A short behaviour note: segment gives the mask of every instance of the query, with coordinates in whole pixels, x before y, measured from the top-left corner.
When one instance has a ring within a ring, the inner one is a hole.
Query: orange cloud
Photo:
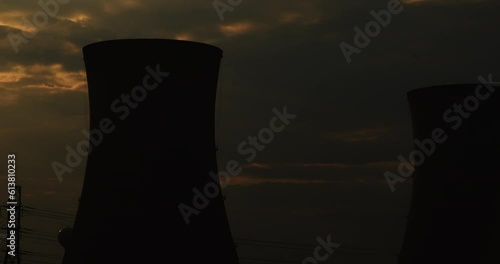
[[[24,31],[31,32],[35,31],[38,29],[32,27],[28,27],[23,20],[23,16],[24,17],[29,19],[30,13],[21,11],[17,11],[1,12],[0,10],[0,26],[5,26],[13,28]]]
[[[256,28],[255,24],[253,24],[249,22],[238,22],[240,23],[236,23],[224,25],[224,24],[219,26],[220,31],[224,34],[228,36],[234,36],[243,34],[247,33],[251,31]]]
[[[191,35],[193,34],[185,33],[180,33],[182,34],[178,34],[174,36],[174,39],[179,40],[185,40],[187,41],[192,40],[195,38]]]
[[[19,83],[17,88],[21,89],[26,88],[31,88],[46,89],[54,91],[81,90],[83,91],[86,86],[86,75],[84,71],[79,71],[73,72],[64,70],[61,64],[44,65],[36,64],[35,65],[25,66],[18,65],[13,67],[10,72],[11,76],[16,74],[20,74],[20,77],[14,83]],[[6,76],[8,76],[8,72]]]
[[[29,77],[26,73],[25,68],[19,65],[17,65],[12,67],[9,71],[1,72],[0,73],[0,83],[13,83],[18,82],[23,78]]]

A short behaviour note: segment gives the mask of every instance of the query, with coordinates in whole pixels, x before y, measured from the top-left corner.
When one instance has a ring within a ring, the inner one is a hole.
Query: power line
[[[44,212],[40,212],[33,210],[32,210],[29,209],[24,211],[30,215],[34,215],[43,216],[51,218],[63,219],[68,220],[72,220],[75,218],[73,217],[60,215],[49,213]]]
[[[68,221],[72,221],[72,219],[66,218],[55,217],[53,216],[40,214],[36,213],[28,212],[29,213],[25,216],[34,216],[38,217],[49,218],[53,220],[63,221],[68,222]]]
[[[268,259],[252,258],[248,258],[244,257],[246,258],[238,258],[242,260],[260,261],[270,262],[283,263],[287,263],[300,264],[303,262],[291,261],[282,260]]]
[[[243,238],[235,238],[236,244],[273,248],[290,249],[295,250],[308,251],[318,246],[309,244],[299,243],[283,242],[266,240],[262,240]],[[379,252],[382,251],[386,251],[386,249],[368,248],[358,247],[341,244],[340,248],[336,249],[337,253],[335,254],[347,254],[370,255],[397,256],[397,254],[386,252]]]
[[[52,211],[54,210],[42,209],[29,206],[25,206],[25,208],[38,211],[43,211],[47,213],[56,214],[58,215],[65,216],[73,218],[77,215],[74,214],[66,213],[62,212]]]
[[[41,234],[45,235],[56,236],[57,234],[56,232],[52,232],[44,231],[35,230],[27,228],[24,228],[21,230],[25,233],[31,233],[38,234],[43,235]]]
[[[28,264],[31,263],[35,263],[39,264],[37,263],[44,264],[52,264],[52,263],[44,261],[34,260],[23,260],[23,262]]]
[[[23,238],[31,239],[40,240],[52,242],[58,242],[58,241],[54,239],[55,240],[50,239],[42,238],[27,236],[23,236]]]
[[[282,242],[265,240],[261,240],[242,238],[235,238],[235,240],[247,241],[261,243],[279,244],[284,245],[289,245],[307,247],[315,247],[318,245],[306,244],[298,243]]]
[[[277,241],[252,239],[246,238],[235,238],[236,244],[269,248],[276,248],[306,251],[310,250],[318,245]],[[42,217],[60,221],[73,221],[75,216],[68,213],[54,211],[52,210],[42,209],[29,206],[24,206],[27,210],[24,211],[30,216]],[[51,244],[36,242],[39,241],[59,242],[55,239],[58,234],[50,232],[24,228],[26,235],[22,237],[25,238],[30,239],[30,243],[49,245]],[[374,252],[365,252],[372,250],[380,250],[380,249],[356,247],[343,244],[340,254],[349,254],[372,255],[387,255]],[[244,260],[267,261],[271,262],[292,263],[300,263],[281,260],[262,259],[240,258]],[[389,256],[396,255],[394,254],[386,254]],[[350,249],[349,251],[345,251],[345,249]],[[5,224],[6,220],[4,220]]]
[[[43,218],[39,217],[38,218],[34,218],[34,220],[31,220],[37,222],[52,224],[55,224],[59,226],[62,224],[60,223],[66,223],[71,222],[66,220],[67,221],[61,222],[64,220],[58,220],[58,222],[54,221],[51,221],[43,220]]]
[[[29,263],[38,264],[38,263],[45,264],[60,264],[62,260],[50,259],[24,259],[23,257],[23,261],[22,264],[31,264]]]
[[[42,239],[48,241],[53,241],[58,242],[55,237],[39,236],[30,235],[26,236],[22,236],[25,237],[35,239]]]
[[[24,244],[32,244],[30,243],[37,244],[46,246],[50,246],[60,248],[61,246],[61,245],[54,243],[50,243],[42,242],[35,240],[28,240],[30,241],[25,241]]]
[[[267,245],[255,243],[241,242],[237,242],[238,245],[248,245],[262,247],[278,248],[289,249],[305,251],[310,251],[311,249],[291,247],[276,245]]]

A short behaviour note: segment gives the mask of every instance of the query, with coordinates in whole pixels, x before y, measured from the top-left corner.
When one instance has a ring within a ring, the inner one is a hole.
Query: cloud
[[[255,24],[248,22],[241,22],[237,23],[229,24],[224,24],[220,25],[220,29],[222,33],[228,36],[233,36],[243,34],[247,34],[254,30],[256,26]]]
[[[23,65],[13,65],[8,69],[0,73],[0,93],[4,95],[0,101],[0,105],[8,105],[16,103],[19,98],[19,91],[23,89],[25,93],[34,92],[37,90],[43,90],[48,93],[52,93],[68,91],[75,91],[86,92],[87,87],[85,71],[66,71],[61,64],[44,65],[38,64],[25,66]]]
[[[311,1],[289,0],[263,1],[245,1],[232,12],[226,13],[224,22],[220,22],[211,2],[180,0],[158,1],[109,1],[90,0],[86,1],[71,1],[44,27],[15,53],[6,34],[33,30],[23,22],[23,17],[30,19],[40,8],[35,1],[1,1],[0,6],[0,136],[0,149],[23,153],[26,173],[34,175],[39,184],[55,178],[50,168],[50,161],[64,159],[64,147],[82,139],[81,130],[86,127],[88,102],[81,47],[94,42],[120,38],[171,38],[205,42],[219,46],[225,51],[221,70],[218,99],[222,98],[220,138],[223,146],[218,153],[218,159],[241,158],[235,151],[241,142],[269,124],[271,109],[287,105],[290,113],[299,113],[298,117],[266,147],[252,164],[244,165],[244,177],[233,177],[236,185],[248,184],[261,187],[264,183],[323,186],[329,183],[372,184],[384,178],[380,172],[395,166],[396,157],[411,149],[411,126],[407,108],[406,91],[429,85],[475,81],[478,73],[500,72],[500,68],[492,58],[499,57],[499,41],[494,35],[499,2],[490,1],[406,1],[405,11],[392,19],[391,24],[358,55],[352,65],[347,65],[338,46],[341,41],[353,42],[355,26],[363,26],[371,19],[370,10],[380,10],[388,5],[386,0],[368,1],[364,0],[342,1],[319,0]],[[80,194],[83,166],[64,182],[64,188],[76,190],[71,197]],[[50,181],[47,190],[61,186],[57,181]],[[305,106],[309,107],[309,113],[300,113]]]

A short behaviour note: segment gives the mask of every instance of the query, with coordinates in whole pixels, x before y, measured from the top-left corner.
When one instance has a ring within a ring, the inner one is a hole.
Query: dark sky
[[[50,164],[64,161],[66,145],[74,146],[84,138],[80,131],[88,126],[87,86],[81,47],[97,41],[127,38],[160,38],[190,40],[212,44],[225,50],[219,82],[218,115],[220,119],[218,163],[220,168],[233,159],[245,164],[242,173],[231,178],[231,184],[225,188],[227,210],[233,235],[240,238],[310,244],[304,251],[239,245],[239,257],[284,260],[300,263],[305,257],[312,256],[317,237],[325,238],[331,233],[332,240],[343,245],[375,250],[377,254],[361,255],[358,249],[337,251],[327,262],[343,264],[372,263],[395,263],[405,226],[412,181],[400,183],[392,194],[383,176],[385,171],[397,169],[399,155],[406,155],[412,150],[412,134],[406,93],[412,89],[434,85],[476,82],[478,76],[492,75],[494,80],[500,80],[499,2],[486,0],[402,0],[403,11],[392,15],[390,23],[371,39],[369,44],[347,62],[339,46],[343,42],[354,45],[355,27],[361,28],[374,19],[371,12],[386,9],[390,1],[278,0],[245,0],[230,12],[225,12],[222,22],[211,1],[181,0],[154,1],[150,0],[68,1],[41,27],[27,25],[23,19],[33,22],[33,15],[44,10],[34,0],[1,0],[0,6],[0,159],[6,159],[8,153],[17,153],[18,175],[17,184],[22,185],[25,205],[72,214],[76,213],[85,167],[84,162],[59,183]],[[282,110],[284,106],[296,117],[249,165],[237,150],[239,143],[267,126],[275,108]],[[25,216],[22,223],[25,227],[54,233],[71,222]],[[63,250],[55,243],[25,239],[25,250],[61,255]],[[9,37],[22,32],[33,35],[15,51]],[[1,169],[2,187],[6,182],[6,169]],[[241,263],[266,263],[244,259]],[[6,191],[1,191],[0,198],[4,202]],[[47,257],[47,263],[59,263]]]

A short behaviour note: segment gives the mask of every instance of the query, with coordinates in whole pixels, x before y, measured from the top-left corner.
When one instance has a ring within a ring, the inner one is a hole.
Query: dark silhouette
[[[215,198],[195,198],[196,202],[207,206],[203,208],[193,206],[194,188],[204,193],[206,185],[216,182],[208,173],[217,171],[214,136],[214,115],[218,74],[223,50],[210,45],[186,41],[151,39],[105,41],[88,45],[83,48],[89,90],[91,145],[79,207],[72,232],[65,230],[64,238],[71,237],[71,243],[65,241],[66,248],[63,264],[128,263],[205,263],[234,264],[238,261],[224,206],[222,192],[209,187]],[[198,212],[189,216],[189,225],[179,208],[181,202]]]
[[[442,143],[436,143],[435,151],[426,157],[422,165],[417,166],[413,175],[414,181],[412,196],[406,231],[399,258],[398,264],[449,263],[495,263],[492,258],[497,258],[499,233],[500,209],[498,162],[500,161],[500,97],[497,85],[483,86],[477,91],[478,84],[460,84],[425,88],[409,91],[408,96],[412,121],[414,138],[422,142],[426,139],[430,139],[435,128],[441,128],[445,134],[435,138],[447,139]],[[427,140],[425,149],[430,150],[432,144]],[[415,148],[424,151],[421,144],[415,143]]]

